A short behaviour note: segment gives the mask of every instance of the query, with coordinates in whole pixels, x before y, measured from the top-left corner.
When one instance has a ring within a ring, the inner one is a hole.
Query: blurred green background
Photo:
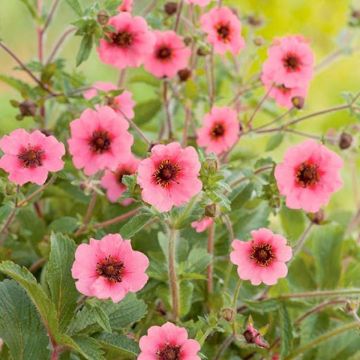
[[[241,18],[253,14],[261,15],[265,20],[265,25],[256,30],[256,35],[264,36],[265,44],[269,44],[273,37],[289,34],[301,34],[310,39],[318,63],[332,52],[349,44],[349,29],[347,25],[351,7],[360,9],[360,0],[319,0],[315,1],[305,0],[226,0],[222,3],[236,8]],[[310,112],[340,104],[344,101],[341,93],[347,91],[354,93],[360,91],[360,51],[340,57],[330,65],[318,72],[312,82],[309,96],[303,113]],[[25,62],[35,59],[37,38],[33,22],[21,0],[0,0],[0,38]],[[347,165],[343,171],[346,187],[333,198],[331,206],[335,209],[339,208],[351,210],[360,202],[358,188],[359,157],[354,150],[341,153]],[[298,129],[321,136],[331,129],[345,130],[357,121],[347,112],[343,111],[320,117],[316,117],[303,123]],[[18,99],[18,95],[8,86],[0,82],[0,135],[20,126],[25,127],[31,126],[30,120],[25,120],[20,123],[15,120],[17,109],[10,107],[9,99]],[[45,59],[56,40],[76,17],[65,1],[61,0],[58,11],[46,37]],[[98,80],[115,82],[118,77],[117,71],[99,61],[94,49],[90,59],[81,65],[79,70],[83,72],[90,83]],[[244,139],[239,145],[244,151],[256,151],[258,156],[265,156],[264,151],[268,136],[258,137],[254,139]],[[79,38],[72,36],[62,49],[61,56],[68,60],[67,67],[71,70],[75,65],[75,55],[79,46]],[[29,81],[27,76],[21,72],[14,70],[14,62],[8,55],[0,50],[0,73],[16,76]],[[281,159],[283,152],[289,145],[304,140],[297,136],[287,135],[286,141],[270,155],[277,160]],[[131,84],[131,89],[134,93],[136,101],[140,102],[155,95],[142,85]],[[150,4],[151,0],[134,0],[138,8],[142,8]],[[247,49],[240,54],[240,61],[246,57],[247,51],[254,51],[254,46],[249,43]],[[357,33],[357,39],[353,45],[360,49],[359,30],[351,29],[352,33]],[[266,56],[266,46],[260,52],[260,61]],[[52,0],[44,0],[44,8],[49,9]],[[259,72],[261,62],[256,60],[254,66]],[[82,0],[83,5],[92,5],[92,0]],[[256,121],[261,122],[264,115],[260,114]],[[158,6],[162,8],[164,1],[158,1]],[[250,29],[244,29],[245,38]]]

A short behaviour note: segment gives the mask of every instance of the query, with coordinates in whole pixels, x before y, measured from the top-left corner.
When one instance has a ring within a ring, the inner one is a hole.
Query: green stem
[[[179,298],[179,286],[177,278],[176,269],[176,242],[178,231],[170,227],[169,232],[168,257],[168,268],[169,284],[172,302],[172,307],[173,319],[177,322],[179,319],[179,313],[180,309]]]
[[[208,295],[212,294],[214,289],[213,282],[213,277],[214,257],[214,250],[215,230],[215,223],[212,223],[210,227],[208,233],[208,242],[207,247],[208,253],[211,257],[211,260],[209,266],[208,264],[207,273],[207,291]]]
[[[280,300],[282,299],[301,298],[322,297],[344,296],[349,296],[360,295],[360,288],[358,289],[341,289],[337,290],[321,291],[306,292],[300,293],[294,293],[284,294],[278,297],[276,298]]]
[[[236,335],[236,324],[237,306],[237,302],[241,286],[242,282],[242,281],[239,277],[239,280],[238,280],[234,294],[232,306],[234,314],[233,322],[232,324],[233,330],[233,334]]]
[[[286,357],[285,358],[284,360],[289,360],[294,359],[300,355],[313,348],[324,342],[325,342],[331,338],[353,329],[359,328],[360,326],[358,321],[354,321],[356,322],[349,323],[343,326],[339,327],[320,336],[316,338],[312,341],[298,348]]]

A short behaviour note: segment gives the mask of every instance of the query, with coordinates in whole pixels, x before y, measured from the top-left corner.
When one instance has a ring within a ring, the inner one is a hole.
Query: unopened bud
[[[299,96],[296,96],[291,99],[291,100],[294,107],[298,109],[302,109],[304,107],[305,99],[303,97]]]
[[[206,159],[205,164],[205,168],[211,173],[216,173],[218,169],[218,163],[216,159]]]
[[[359,9],[355,9],[353,10],[352,11],[351,16],[353,19],[360,20],[360,11]]]
[[[234,310],[230,308],[223,308],[221,311],[221,315],[223,319],[229,322],[233,321],[234,317]]]
[[[164,10],[166,14],[170,16],[174,15],[177,11],[177,3],[175,2],[167,2],[164,6]]]
[[[26,100],[19,104],[19,109],[22,117],[33,116],[35,116],[36,113],[37,105],[33,102],[29,100]]]
[[[180,80],[180,81],[185,82],[191,77],[192,73],[190,69],[184,68],[186,69],[182,69],[178,71],[178,76]]]
[[[253,39],[253,43],[257,46],[262,46],[264,44],[264,40],[263,37],[259,36],[258,36]]]
[[[254,328],[252,324],[248,324],[245,331],[244,331],[243,335],[247,343],[252,344],[254,344],[260,347],[267,348],[269,347],[268,343],[264,340],[258,330]]]
[[[208,217],[214,218],[215,217],[217,212],[217,208],[216,204],[210,204],[205,207],[205,216]]]
[[[340,136],[338,146],[339,144],[339,148],[343,150],[348,149],[352,144],[353,140],[352,135],[348,134],[350,133],[343,132]]]
[[[108,23],[109,19],[110,18],[108,14],[105,10],[102,10],[98,12],[97,17],[97,21],[100,25],[104,26]]]
[[[186,46],[189,46],[192,42],[193,41],[192,37],[188,36],[186,36],[183,40]]]
[[[200,56],[206,56],[210,53],[208,49],[202,46],[198,48],[197,51],[197,55]]]
[[[262,25],[263,24],[263,20],[260,16],[256,15],[251,15],[248,17],[248,21],[249,25],[256,27],[258,27]]]
[[[312,223],[319,225],[323,223],[325,219],[325,214],[323,209],[321,209],[314,213],[309,213],[308,216]]]

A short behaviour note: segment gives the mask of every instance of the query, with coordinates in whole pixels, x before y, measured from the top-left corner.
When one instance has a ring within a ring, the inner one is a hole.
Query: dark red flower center
[[[120,32],[111,34],[111,39],[113,43],[120,47],[124,47],[125,48],[131,46],[133,42],[133,36],[130,32],[124,31]]]
[[[176,179],[180,170],[179,166],[176,164],[170,162],[170,160],[165,160],[163,161],[162,161],[153,175],[155,182],[163,187],[168,187],[169,185],[172,181],[176,181]]]
[[[211,129],[210,134],[211,138],[216,139],[223,136],[225,132],[225,128],[223,124],[219,123],[215,123]]]
[[[256,261],[257,264],[264,267],[269,266],[275,257],[274,255],[272,246],[269,244],[259,244],[254,246],[253,245],[250,257],[251,259]]]
[[[223,24],[221,25],[219,25],[216,30],[217,30],[217,33],[220,39],[225,42],[228,41],[229,41],[230,33],[230,29],[229,25]]]
[[[115,174],[116,178],[116,179],[118,183],[119,184],[123,185],[122,181],[123,177],[124,176],[128,175],[132,175],[132,173],[128,170],[122,169]]]
[[[106,278],[110,281],[115,283],[123,281],[122,280],[122,278],[124,270],[124,266],[123,262],[119,261],[115,258],[110,255],[105,258],[97,263],[96,267],[96,271],[98,275]]]
[[[163,46],[159,48],[156,53],[156,57],[161,60],[167,60],[171,58],[172,54],[172,49],[167,46]]]
[[[44,151],[38,148],[34,148],[30,147],[26,149],[25,149],[18,154],[18,158],[22,163],[22,165],[26,168],[35,168],[41,166],[42,166],[42,162],[44,155]]]
[[[300,59],[297,55],[292,53],[288,53],[283,59],[283,63],[286,69],[291,72],[294,72],[298,70],[302,64]]]
[[[89,144],[93,152],[101,154],[109,150],[111,144],[111,140],[107,131],[99,130],[95,130],[97,131],[94,131],[90,140]]]
[[[300,186],[304,188],[315,185],[319,181],[320,177],[318,169],[318,165],[309,163],[303,162],[298,168],[296,172],[296,181]]]
[[[165,347],[158,351],[157,351],[156,355],[158,360],[180,360],[180,351],[181,347],[176,345],[166,345]]]

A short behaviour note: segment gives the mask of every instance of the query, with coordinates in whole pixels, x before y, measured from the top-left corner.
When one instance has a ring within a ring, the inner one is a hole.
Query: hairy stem
[[[178,231],[170,227],[169,232],[168,257],[168,268],[169,284],[172,302],[172,313],[174,321],[178,321],[179,319],[180,306],[179,299],[179,286],[177,278],[176,269],[176,240],[178,235]]]
[[[353,289],[339,289],[335,290],[315,291],[310,292],[294,293],[284,294],[277,297],[277,299],[284,299],[303,298],[324,297],[349,296],[353,296],[360,295],[360,288],[357,288]]]
[[[216,224],[212,223],[209,228],[208,233],[208,237],[207,250],[211,257],[211,260],[209,266],[208,264],[207,273],[207,291],[208,295],[212,294],[213,292],[213,277],[214,257],[214,251],[215,231],[215,225]]]
[[[169,106],[168,89],[168,84],[166,80],[164,80],[163,83],[163,99],[165,111],[167,127],[168,127],[168,139],[172,139],[173,137],[173,131],[171,115]]]
[[[63,33],[55,44],[48,58],[46,63],[48,64],[52,62],[57,54],[60,48],[63,44],[67,37],[72,33],[76,31],[76,28],[74,27],[68,29]]]
[[[298,241],[295,245],[293,249],[293,259],[295,258],[297,254],[301,251],[305,243],[312,228],[314,224],[311,221],[301,236]]]

